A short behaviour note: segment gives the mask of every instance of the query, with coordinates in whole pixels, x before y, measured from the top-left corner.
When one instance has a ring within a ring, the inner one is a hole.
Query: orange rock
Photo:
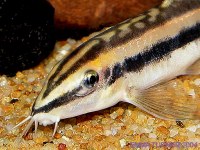
[[[29,133],[25,136],[25,140],[32,140],[33,138],[33,133]]]
[[[2,127],[0,127],[0,135],[4,130],[4,128]]]
[[[179,142],[183,142],[188,140],[188,137],[180,135],[177,135],[173,138],[175,138],[175,140]]]
[[[80,146],[81,149],[87,149],[88,143],[81,143]]]
[[[159,126],[158,128],[157,126],[157,130],[156,128],[157,132],[158,132],[162,134],[168,135],[169,134],[169,130],[165,127],[163,126]]]
[[[2,109],[5,114],[7,114],[13,111],[14,108],[13,105],[9,105],[7,106],[3,106]]]
[[[74,135],[73,138],[74,141],[79,142],[83,139],[82,138],[80,135]]]
[[[135,135],[134,136],[134,140],[132,141],[136,142],[140,142],[141,138],[139,134]]]
[[[67,150],[67,148],[65,144],[61,143],[59,143],[58,148],[58,150]]]
[[[35,141],[35,142],[39,144],[43,144],[41,143],[46,142],[48,141],[47,137],[39,137],[33,140]]]
[[[57,139],[59,139],[63,136],[59,133],[55,133],[54,137]]]
[[[21,95],[21,91],[16,90],[18,91],[14,91],[11,93],[11,97],[14,98],[19,98]]]
[[[18,90],[22,91],[22,90],[26,89],[25,88],[23,84],[19,84],[18,86]]]
[[[24,78],[25,75],[21,72],[17,72],[16,75],[16,77],[21,79]]]
[[[96,141],[101,141],[107,137],[103,135],[99,135],[101,136],[95,136],[94,139]]]
[[[67,130],[66,129],[65,134],[67,137],[72,137],[73,135],[73,131],[71,130]]]
[[[118,115],[119,116],[120,116],[124,113],[124,109],[120,107],[118,107],[120,108],[116,110],[116,111]]]

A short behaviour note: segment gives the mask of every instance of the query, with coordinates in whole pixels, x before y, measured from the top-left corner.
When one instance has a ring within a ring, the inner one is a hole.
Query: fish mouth
[[[53,115],[45,113],[41,113],[37,114],[33,116],[29,116],[22,121],[14,127],[10,130],[12,130],[20,126],[28,121],[29,121],[29,122],[22,133],[21,136],[22,137],[26,135],[30,129],[33,123],[35,123],[35,135],[37,132],[38,124],[41,125],[46,126],[52,124],[56,123],[55,124],[54,129],[52,136],[52,138],[55,134],[57,130],[59,121],[60,121],[60,117],[58,116]]]
[[[46,113],[39,113],[37,114],[32,117],[34,121],[39,123],[39,125],[41,125],[46,126],[60,121],[60,117],[56,116],[57,115],[53,115]]]

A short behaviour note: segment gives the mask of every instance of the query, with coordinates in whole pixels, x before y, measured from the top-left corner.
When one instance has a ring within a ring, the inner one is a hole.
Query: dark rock
[[[53,48],[55,43],[54,30],[54,18],[53,20],[54,11],[53,7],[45,0],[1,0],[0,5],[0,74],[14,75],[18,71],[32,67],[39,63],[43,59],[50,53]]]
[[[13,104],[19,101],[19,99],[18,98],[14,98],[9,102],[12,104]]]

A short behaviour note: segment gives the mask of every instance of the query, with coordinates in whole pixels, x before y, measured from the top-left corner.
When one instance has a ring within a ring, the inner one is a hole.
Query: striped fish
[[[27,121],[30,120],[22,135],[27,133],[32,124],[35,122],[35,130],[37,130],[38,123],[44,126],[55,123],[54,135],[60,120],[103,109],[114,105],[120,101],[128,102],[157,117],[164,119],[199,119],[200,115],[199,108],[200,102],[196,101],[182,101],[178,99],[174,99],[171,93],[167,91],[167,86],[173,86],[169,80],[181,75],[200,74],[200,0],[166,0],[159,6],[151,9],[145,13],[133,19],[129,19],[110,28],[87,41],[68,55],[53,68],[48,77],[41,92],[33,105],[31,115],[15,127],[17,127]],[[176,88],[180,93],[182,88],[177,86]]]

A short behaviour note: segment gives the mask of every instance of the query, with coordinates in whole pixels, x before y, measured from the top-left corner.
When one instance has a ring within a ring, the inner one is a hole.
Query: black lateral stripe
[[[110,85],[114,83],[118,78],[122,77],[125,73],[130,72],[137,72],[141,71],[144,67],[154,62],[158,62],[166,58],[175,50],[182,47],[200,37],[200,24],[197,24],[197,25],[193,27],[182,31],[180,34],[173,38],[170,38],[155,45],[148,50],[142,53],[140,53],[135,56],[130,57],[125,59],[122,63],[122,65],[118,64],[118,63],[114,65],[113,69],[114,75],[113,73],[108,83],[108,85]],[[117,72],[116,70],[117,67]]]
[[[82,89],[82,87],[81,86],[76,88],[70,92],[68,92],[56,99],[55,99],[44,106],[41,107],[37,109],[35,109],[33,105],[32,109],[32,113],[31,115],[33,116],[38,113],[46,113],[52,110],[53,109],[63,105],[64,104],[65,104],[78,98],[76,95],[76,93]]]

